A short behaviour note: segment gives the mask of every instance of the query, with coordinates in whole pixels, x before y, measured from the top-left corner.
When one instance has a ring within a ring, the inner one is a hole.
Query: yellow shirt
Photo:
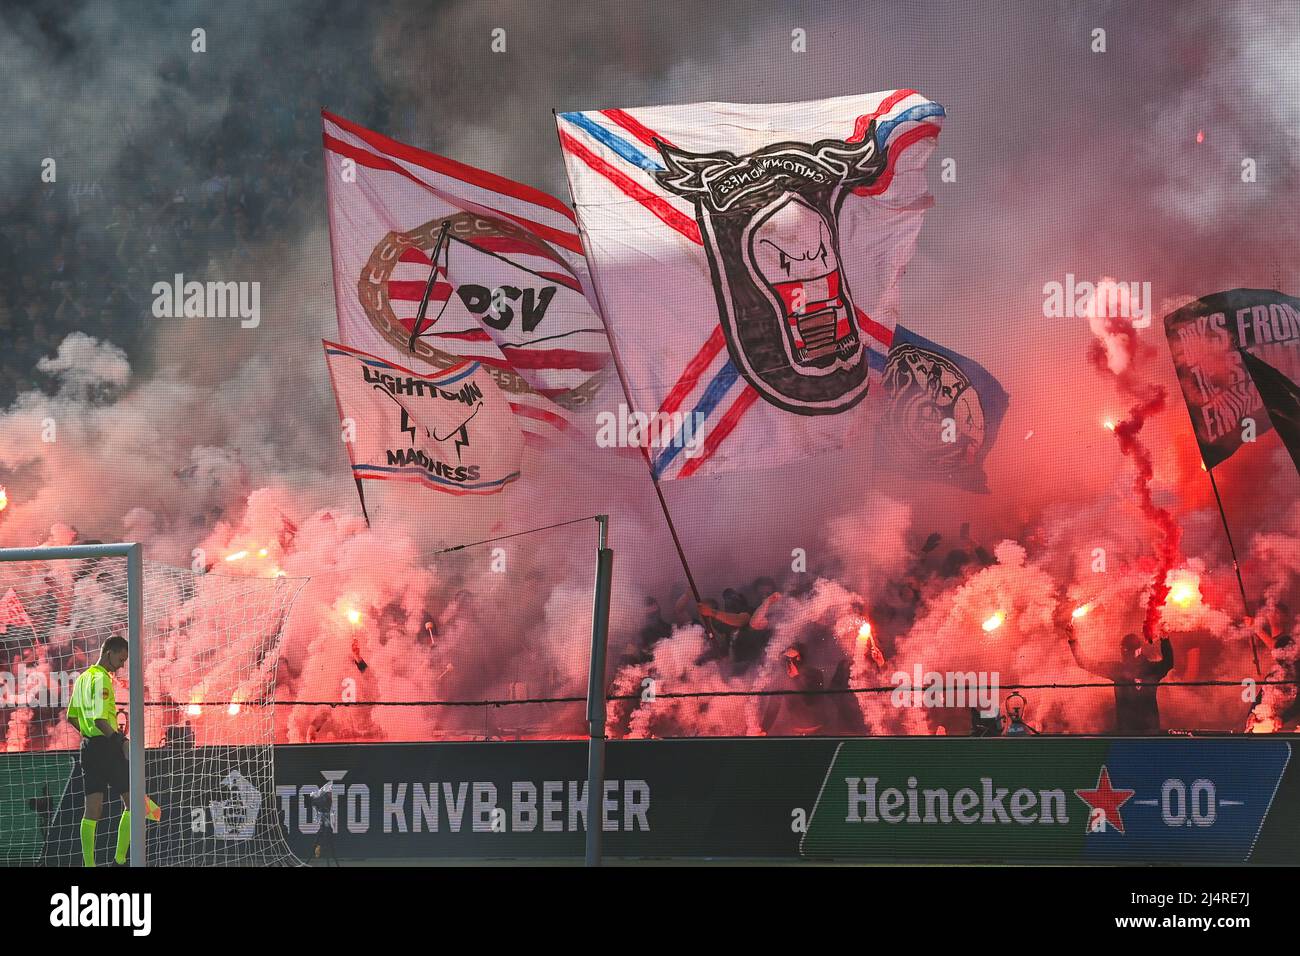
[[[116,721],[116,706],[112,678],[107,669],[97,664],[93,664],[75,680],[67,713],[69,718],[79,729],[83,737],[95,737],[104,735],[95,722],[101,718],[112,724]]]

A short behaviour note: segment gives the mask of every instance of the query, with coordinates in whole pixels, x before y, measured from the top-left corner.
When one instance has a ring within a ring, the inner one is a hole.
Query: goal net
[[[298,863],[285,841],[275,802],[273,763],[276,672],[287,615],[304,581],[298,579],[220,576],[143,562],[139,638],[144,687],[131,687],[127,665],[114,674],[117,725],[132,738],[143,738],[145,792],[161,809],[160,819],[146,821],[147,865],[294,865]],[[102,643],[112,635],[128,636],[129,589],[126,557],[32,559],[32,552],[0,551],[0,865],[81,866],[80,824],[86,804],[79,761],[80,733],[65,715],[76,677],[98,659]],[[112,861],[124,795],[108,789],[97,835],[96,863]],[[143,697],[143,726],[129,726],[130,700],[136,693]]]

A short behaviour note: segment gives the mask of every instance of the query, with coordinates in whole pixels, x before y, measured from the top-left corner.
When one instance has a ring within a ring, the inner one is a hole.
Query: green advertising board
[[[0,866],[34,865],[40,858],[49,821],[67,783],[74,761],[71,752],[56,751],[50,752],[0,754]]]
[[[239,840],[237,829],[216,827],[215,813],[280,829],[303,860],[335,855],[344,860],[581,859],[588,822],[602,821],[607,856],[628,859],[718,858],[781,861],[1107,863],[1300,863],[1300,775],[1293,763],[1291,737],[1214,738],[728,738],[609,742],[604,790],[589,813],[585,741],[297,745],[276,747],[274,784],[254,802],[230,781],[251,777],[257,752],[210,747],[190,763],[206,770],[170,792],[161,773],[154,794],[165,808],[163,820],[150,826],[154,840]],[[46,792],[58,802],[72,767],[72,754],[0,754],[0,861],[75,864],[81,809],[74,797],[38,813]],[[331,783],[333,813],[321,813],[312,797]]]
[[[836,859],[1082,862],[1242,862],[1249,859],[1272,807],[1291,757],[1290,742],[1189,739],[959,740],[921,738],[889,741],[863,739],[840,743],[823,782],[800,850],[805,856]]]

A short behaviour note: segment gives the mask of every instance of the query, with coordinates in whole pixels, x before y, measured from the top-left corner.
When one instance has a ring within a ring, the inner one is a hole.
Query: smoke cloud
[[[276,732],[289,741],[580,735],[582,703],[518,703],[520,699],[584,696],[595,531],[590,521],[439,555],[445,547],[608,512],[617,554],[610,671],[611,731],[632,736],[821,732],[966,733],[968,712],[894,707],[886,691],[759,697],[754,692],[889,687],[897,671],[979,671],[1027,688],[1029,722],[1051,732],[1101,732],[1111,717],[1110,688],[1053,689],[1087,681],[1052,624],[1059,606],[1093,605],[1076,626],[1082,646],[1105,657],[1126,632],[1172,632],[1178,661],[1168,680],[1235,680],[1256,675],[1224,531],[1183,410],[1158,318],[1188,298],[1239,285],[1295,292],[1296,98],[1298,10],[1262,3],[1124,7],[1096,4],[620,4],[617,15],[556,3],[284,4],[9,5],[0,16],[8,148],[0,159],[0,336],[0,482],[8,492],[0,545],[139,539],[152,560],[216,574],[309,577],[284,633],[280,698],[308,703],[285,709]],[[643,467],[582,451],[532,463],[528,478],[489,502],[444,501],[421,489],[366,489],[372,525],[361,518],[318,343],[335,332],[318,124],[319,108],[568,198],[550,111],[697,100],[789,101],[893,87],[914,87],[949,110],[929,175],[936,198],[903,285],[902,323],[982,363],[1012,396],[999,442],[986,461],[993,494],[983,497],[880,467],[868,435],[837,456],[671,485],[664,492],[701,591],[756,612],[773,589],[781,594],[739,653],[692,621],[683,572]],[[1251,600],[1297,601],[1300,483],[1271,434],[1215,470]],[[231,320],[153,318],[152,285],[186,278],[261,282],[263,321],[253,330]],[[1044,316],[1044,285],[1067,277],[1151,283],[1152,326]],[[1161,690],[1165,727],[1240,730],[1248,708],[1236,687]],[[422,704],[486,699],[505,702],[490,708]],[[808,52],[791,51],[793,30],[806,31]],[[1183,581],[1187,606],[1167,599]]]

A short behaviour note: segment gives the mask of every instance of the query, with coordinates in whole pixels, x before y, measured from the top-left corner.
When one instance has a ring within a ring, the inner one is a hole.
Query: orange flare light
[[[1093,606],[1091,603],[1087,603],[1075,608],[1072,613],[1072,617],[1075,619],[1081,618],[1087,615]]]
[[[200,705],[196,703],[192,703],[187,707],[186,712],[189,717],[196,717],[201,715],[202,709]]]
[[[881,650],[874,639],[872,626],[869,620],[864,618],[859,626],[857,636],[857,647],[864,660],[869,660],[878,667],[884,667],[885,659]]]
[[[1004,623],[1006,616],[1002,610],[997,610],[983,622],[982,627],[985,632],[991,632],[997,629]]]
[[[249,554],[246,550],[241,550],[227,556],[224,560],[228,562],[232,562],[241,560]]]
[[[349,623],[355,626],[360,624],[362,617],[361,613],[356,608],[348,608],[345,612],[345,616]]]
[[[1263,718],[1259,718],[1252,714],[1248,719],[1247,733],[1261,734],[1278,733],[1281,729],[1281,722],[1278,718],[1271,716]]]
[[[237,702],[231,702],[228,707],[228,714],[231,716],[235,716],[239,714],[242,706]]]
[[[1199,578],[1195,573],[1188,571],[1171,571],[1167,579],[1169,591],[1166,597],[1166,605],[1171,605],[1186,609],[1201,604],[1201,595],[1199,587]]]
[[[3,511],[8,505],[8,498],[6,490],[4,486],[0,486],[0,511]]]

